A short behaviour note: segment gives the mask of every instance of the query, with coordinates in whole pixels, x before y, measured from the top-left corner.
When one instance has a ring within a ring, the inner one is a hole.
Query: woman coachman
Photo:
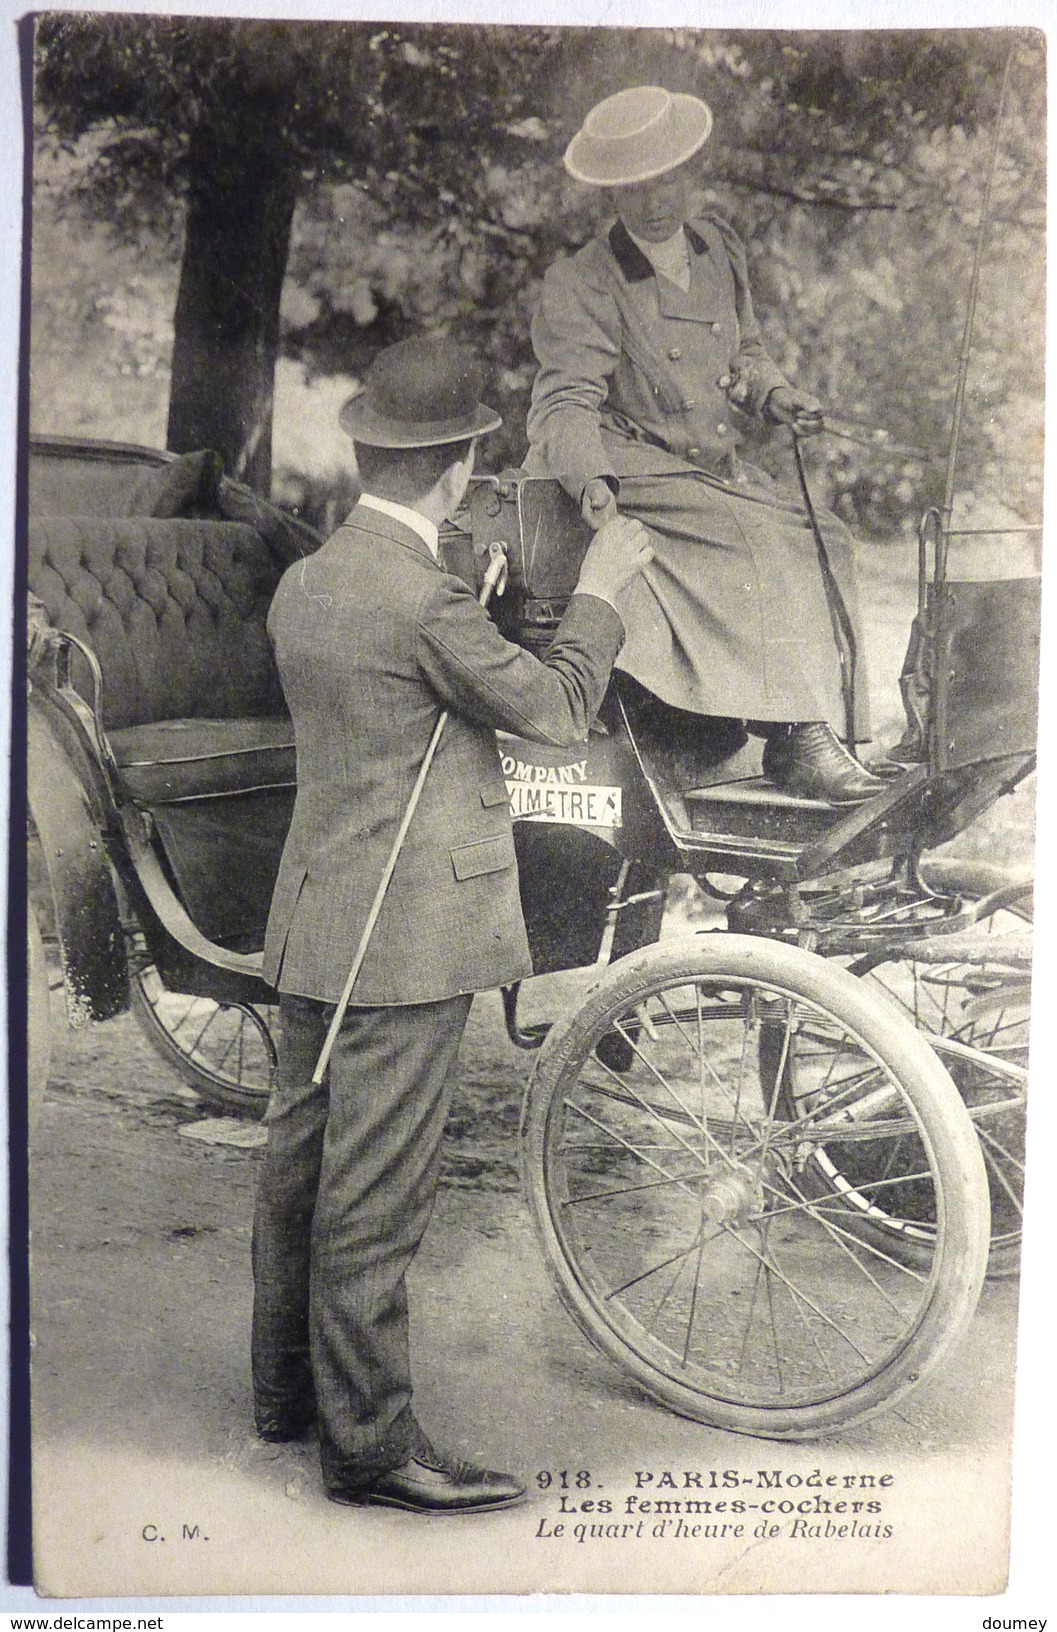
[[[603,189],[616,218],[608,230],[548,270],[531,334],[539,365],[528,421],[528,471],[557,477],[595,529],[619,509],[650,527],[655,558],[626,598],[627,639],[617,665],[664,703],[692,714],[740,722],[765,739],[763,771],[785,792],[844,804],[864,800],[882,786],[838,739],[846,718],[830,603],[814,533],[802,507],[738,456],[738,412],[810,435],[824,428],[820,406],[786,379],[765,349],[752,305],[744,246],[728,222],[696,207],[693,164],[713,128],[710,109],[696,97],[646,85],[621,91],[593,107],[565,152],[565,167],[580,183]],[[858,618],[851,538],[834,515],[819,517],[834,595],[854,628]],[[861,665],[854,734],[862,741],[868,734]]]

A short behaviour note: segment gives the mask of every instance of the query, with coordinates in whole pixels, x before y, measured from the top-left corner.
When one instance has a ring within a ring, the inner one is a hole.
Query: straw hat
[[[364,389],[344,405],[339,414],[339,424],[355,441],[382,448],[420,448],[461,441],[495,430],[503,423],[500,416],[479,400],[482,371],[473,354],[444,337],[421,335],[399,342],[376,355],[367,372]]]
[[[706,103],[693,95],[671,92],[659,86],[637,86],[614,94],[593,107],[565,151],[564,166],[578,180],[595,186],[616,187],[647,181],[683,163],[703,146],[712,129],[712,114]]]

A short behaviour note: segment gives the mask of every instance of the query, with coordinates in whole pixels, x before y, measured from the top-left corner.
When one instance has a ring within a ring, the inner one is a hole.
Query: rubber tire
[[[932,887],[961,894],[970,899],[979,899],[1013,883],[1022,875],[1018,870],[991,863],[954,857],[926,858],[921,867],[922,878]],[[989,1279],[1009,1278],[1019,1271],[1020,1239],[992,1240],[987,1273]],[[1003,909],[1029,922],[1033,922],[1033,904],[1029,895],[1025,900]],[[885,962],[874,966],[880,973],[888,966]],[[888,962],[904,961],[893,959]]]
[[[159,1017],[145,988],[145,980],[161,981],[156,969],[152,967],[130,975],[131,1009],[148,1039],[158,1054],[173,1068],[206,1105],[221,1112],[259,1120],[265,1115],[271,1090],[271,1071],[261,1071],[252,1083],[240,1084],[228,1077],[211,1070],[186,1050]],[[255,1009],[263,1031],[268,1033],[273,1069],[275,1048],[267,1020]],[[227,1009],[238,1012],[236,1005],[214,1005],[220,1011]]]
[[[580,1009],[551,1031],[542,1049],[524,1101],[521,1130],[522,1183],[547,1265],[563,1303],[594,1346],[634,1379],[648,1395],[679,1414],[722,1429],[776,1439],[812,1438],[839,1430],[893,1404],[935,1366],[963,1332],[976,1307],[985,1272],[989,1237],[988,1188],[973,1125],[952,1081],[934,1053],[899,1011],[833,963],[798,948],[758,938],[718,933],[678,939],[634,953],[612,966],[589,991]],[[718,1399],[689,1388],[652,1365],[614,1330],[578,1264],[570,1260],[552,1211],[548,1139],[562,1108],[565,1080],[575,1076],[615,1017],[663,986],[726,977],[756,981],[818,1005],[853,1030],[893,1074],[910,1100],[931,1143],[942,1192],[950,1213],[941,1236],[928,1305],[906,1345],[876,1372],[848,1392],[818,1402],[774,1407]]]

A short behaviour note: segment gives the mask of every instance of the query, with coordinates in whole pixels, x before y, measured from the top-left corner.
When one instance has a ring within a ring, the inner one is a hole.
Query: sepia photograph
[[[1025,1181],[1042,565],[1046,255],[1046,35],[1028,26],[821,29],[302,19],[47,9],[20,21],[26,148],[15,539],[9,974],[13,1328],[9,1576],[47,1600],[500,1595],[1000,1595],[1008,1582]]]

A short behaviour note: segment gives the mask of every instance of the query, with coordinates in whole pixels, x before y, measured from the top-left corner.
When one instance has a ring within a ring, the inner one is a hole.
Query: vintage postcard
[[[28,1128],[28,1330],[16,1335],[15,1376],[31,1379],[32,1576],[43,1599],[501,1594],[1002,1594],[1009,1569],[1014,1408],[1025,1180],[1042,558],[1047,38],[1032,27],[763,29],[488,22],[329,21],[57,10],[22,24],[28,157],[17,552],[15,781],[29,852],[11,865],[12,913],[27,911],[26,1079],[12,1081],[16,1217]]]

